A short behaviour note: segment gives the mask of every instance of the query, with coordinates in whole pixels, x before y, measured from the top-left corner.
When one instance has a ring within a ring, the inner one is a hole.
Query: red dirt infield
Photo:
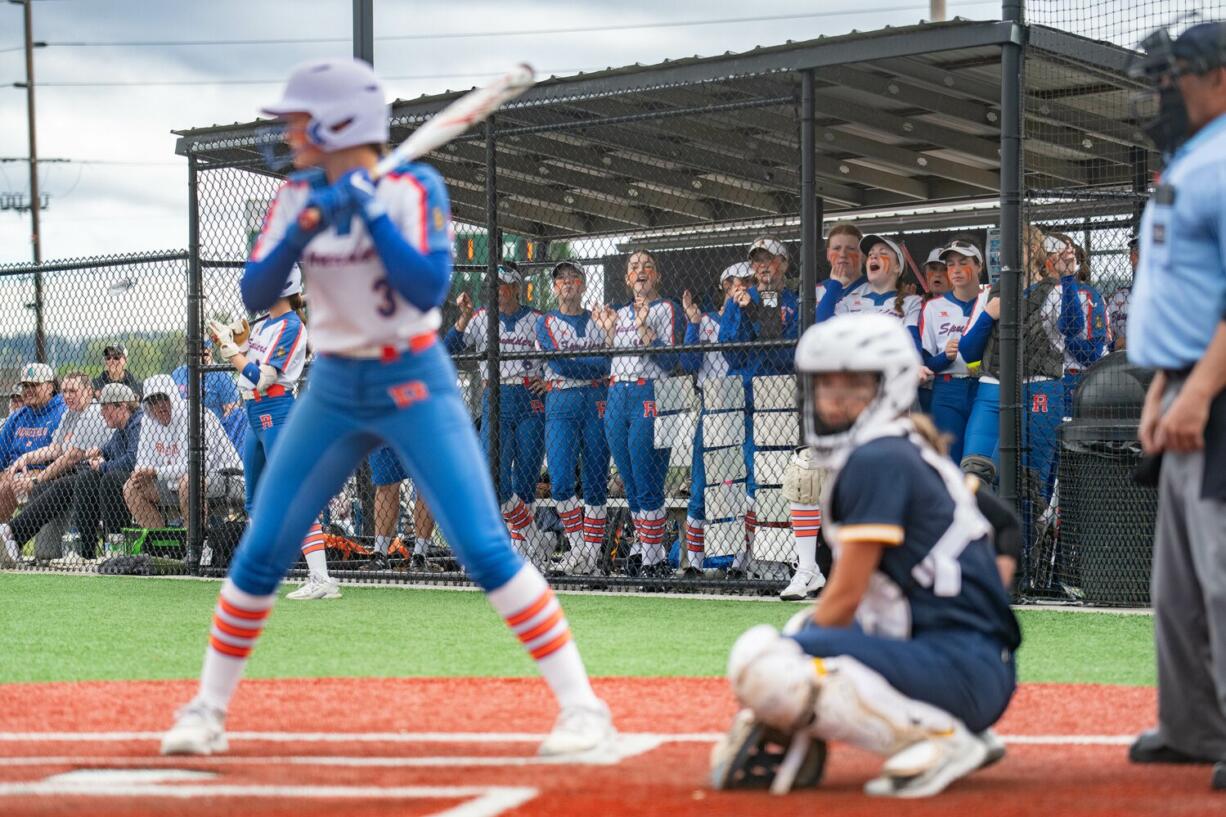
[[[822,811],[848,817],[863,815],[1217,815],[1226,814],[1226,794],[1209,791],[1209,767],[1138,767],[1126,763],[1126,741],[1154,721],[1153,689],[1103,686],[1029,685],[1022,688],[997,729],[1010,745],[1007,760],[926,801],[885,801],[867,797],[859,790],[881,761],[843,746],[834,747],[822,787],[778,798],[757,792],[718,793],[707,789],[705,779],[712,737],[725,728],[734,710],[725,681],[715,678],[604,678],[595,685],[609,702],[623,736],[624,757],[601,763],[544,764],[533,757],[536,742],[549,728],[557,709],[539,679],[270,679],[244,682],[227,721],[232,738],[229,754],[212,758],[159,758],[155,734],[167,726],[175,707],[192,695],[194,682],[90,682],[0,685],[0,815],[338,815],[445,815],[449,817],[627,815],[810,817]]]

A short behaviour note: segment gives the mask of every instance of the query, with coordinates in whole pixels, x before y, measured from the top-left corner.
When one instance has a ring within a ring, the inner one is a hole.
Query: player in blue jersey
[[[789,253],[781,241],[771,236],[762,236],[750,245],[748,259],[754,274],[752,282],[736,279],[720,316],[719,342],[726,343],[766,340],[795,339],[799,336],[799,303],[797,293],[782,286],[789,264]],[[745,432],[742,446],[746,475],[747,506],[745,516],[746,548],[738,552],[728,572],[728,578],[747,578],[753,540],[757,527],[755,500],[757,487],[754,474],[753,381],[755,377],[790,374],[792,370],[791,352],[788,347],[774,349],[725,351],[731,375],[740,375],[743,381],[745,404]]]
[[[389,135],[388,109],[380,81],[366,62],[342,57],[308,63],[293,71],[281,100],[264,111],[282,118],[295,166],[304,172],[291,177],[278,192],[240,282],[246,307],[255,313],[273,306],[298,261],[311,298],[313,345],[316,353],[309,390],[298,400],[267,464],[256,495],[252,517],[219,595],[197,695],[180,712],[160,746],[164,754],[209,754],[227,749],[223,717],[276,598],[276,591],[310,525],[364,456],[383,444],[391,447],[410,473],[463,566],[529,651],[562,708],[556,724],[539,749],[546,756],[605,749],[614,736],[608,708],[593,692],[565,616],[543,576],[511,548],[473,427],[457,386],[457,372],[436,337],[451,277],[450,207],[445,185],[432,166],[407,162],[374,183],[370,177]],[[300,218],[307,209],[319,214],[318,222]]]
[[[733,646],[727,672],[738,700],[746,707],[713,753],[712,782],[719,788],[735,786],[749,769],[762,770],[764,727],[784,733],[787,756],[770,764],[776,790],[786,791],[808,752],[824,752],[824,741],[840,740],[887,758],[879,776],[865,786],[870,795],[911,798],[934,795],[989,760],[989,744],[975,735],[1000,719],[1015,689],[1014,654],[1021,636],[996,564],[989,526],[958,468],[939,449],[940,439],[930,423],[907,415],[915,399],[920,363],[912,338],[896,321],[880,315],[838,317],[809,329],[798,343],[796,361],[802,384],[806,438],[819,460],[834,473],[824,501],[827,536],[838,554],[830,579],[813,611],[800,615],[803,625],[788,637],[767,624],[749,629]],[[809,765],[808,784],[821,775]]]
[[[706,483],[702,426],[705,409],[697,416],[692,446],[690,500],[688,504],[684,540],[687,552],[687,563],[681,570],[682,577],[701,578],[705,551],[705,538],[707,525],[705,495]],[[720,276],[720,287],[723,295],[719,311],[704,313],[689,289],[683,292],[682,306],[687,319],[685,345],[692,345],[718,342],[721,317],[734,290],[747,288],[754,275],[753,267],[749,261],[744,261],[725,267]],[[729,364],[724,352],[685,352],[680,354],[680,364],[683,371],[695,373],[700,399],[705,385],[717,379],[729,376]]]
[[[605,414],[605,432],[613,460],[621,477],[641,553],[643,576],[665,577],[669,572],[664,544],[665,528],[664,486],[671,449],[657,447],[655,439],[656,400],[655,381],[670,375],[679,362],[676,352],[657,354],[631,354],[612,356],[611,380]],[[660,273],[655,258],[645,250],[633,251],[627,260],[625,279],[632,301],[616,310],[608,305],[593,314],[614,347],[664,349],[677,345],[684,337],[683,315],[677,303],[659,296]]]
[[[545,440],[552,498],[566,534],[569,550],[559,569],[563,574],[587,574],[595,572],[601,558],[607,519],[607,487],[609,448],[603,431],[610,363],[608,356],[588,355],[579,357],[551,358],[544,361],[545,382],[548,390],[545,399]],[[586,272],[577,261],[560,261],[552,270],[553,289],[559,308],[539,317],[535,325],[538,347],[545,351],[570,351],[608,347],[610,339],[581,303],[586,287]],[[582,503],[576,489],[576,470],[581,462]]]
[[[987,304],[988,291],[979,284],[983,263],[981,250],[970,241],[956,240],[940,252],[953,288],[942,296],[928,301],[922,309],[919,329],[923,363],[933,374],[931,407],[930,411],[937,428],[951,436],[950,455],[955,463],[961,463],[964,435],[974,399],[977,383],[970,368],[978,359],[967,359],[959,352],[959,340]]]
[[[515,547],[541,568],[547,563],[550,549],[535,523],[534,508],[536,489],[545,455],[545,384],[540,360],[515,359],[500,362],[499,469],[497,496]],[[499,344],[502,352],[526,352],[536,348],[536,326],[541,313],[521,302],[522,273],[513,261],[503,261],[498,270],[499,281],[498,294]],[[470,347],[484,353],[489,343],[486,309],[474,309],[471,295],[465,292],[456,297],[460,313],[455,324],[444,339],[447,349],[455,355]],[[489,384],[488,362],[482,360],[479,365],[485,389],[482,400],[481,440],[484,450],[489,451]]]
[[[237,393],[243,398],[248,429],[242,450],[245,481],[245,508],[249,516],[253,509],[255,492],[272,449],[287,420],[295,399],[295,389],[304,369],[307,351],[307,331],[299,313],[303,307],[301,275],[296,267],[268,314],[249,326],[243,321],[228,325],[215,320],[208,323],[208,329],[222,358],[239,373]],[[335,599],[341,596],[339,585],[328,573],[324,535],[317,520],[302,543],[302,552],[307,564],[308,581],[286,597],[295,600]],[[218,371],[208,375],[226,376]]]

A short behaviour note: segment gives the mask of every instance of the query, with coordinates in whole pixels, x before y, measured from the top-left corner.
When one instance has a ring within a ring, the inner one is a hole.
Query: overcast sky
[[[36,51],[38,149],[41,158],[72,160],[41,165],[40,183],[51,204],[42,214],[43,257],[53,259],[186,246],[186,161],[175,156],[172,130],[252,120],[261,104],[275,99],[289,68],[306,59],[351,53],[351,0],[34,0],[34,39],[49,45]],[[568,2],[526,2],[522,0],[374,0],[375,62],[392,99],[473,86],[517,61],[528,60],[545,75],[696,55],[709,55],[851,31],[912,24],[928,16],[929,0],[758,0],[751,4],[730,0],[572,0]],[[0,2],[0,194],[28,192],[28,167],[19,159],[27,155],[25,93],[11,84],[24,80],[21,6]],[[1077,4],[1086,6],[1085,18],[1134,20],[1136,0],[1031,0],[1032,16],[1079,18]],[[0,263],[29,261],[29,215],[0,210]],[[607,32],[511,34],[517,31],[711,21],[750,18],[753,22],[671,26]],[[948,0],[948,13],[975,19],[999,18],[1000,0]],[[261,45],[137,45],[192,40],[308,39],[342,41]],[[1157,15],[1160,7],[1183,7],[1201,0],[1160,0],[1146,15]],[[1218,7],[1224,0],[1203,0]]]

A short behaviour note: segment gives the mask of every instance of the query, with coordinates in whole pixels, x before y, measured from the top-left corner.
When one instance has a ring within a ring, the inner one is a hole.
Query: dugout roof
[[[1147,160],[1148,142],[1135,124],[1114,117],[1138,86],[1124,73],[1130,50],[1047,27],[960,19],[794,42],[711,57],[694,57],[544,80],[495,117],[498,225],[525,236],[552,239],[609,234],[640,234],[724,222],[789,220],[800,212],[800,71],[813,69],[816,80],[816,175],[826,213],[867,213],[996,198],[999,184],[1000,46],[1019,36],[1026,42],[1024,166],[1029,187],[1129,189]],[[198,168],[241,167],[269,175],[267,122],[180,130],[176,153],[196,157]],[[480,129],[426,157],[446,176],[457,221],[486,224],[486,137]],[[395,102],[392,142],[396,144],[424,120],[464,93],[458,91]]]

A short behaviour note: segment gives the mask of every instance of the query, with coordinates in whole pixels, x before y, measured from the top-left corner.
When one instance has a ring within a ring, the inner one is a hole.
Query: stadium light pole
[[[46,362],[46,347],[44,321],[42,272],[38,267],[42,264],[40,215],[41,199],[38,180],[33,49],[37,46],[32,39],[32,0],[8,0],[23,7],[24,46],[25,54],[29,161],[30,209],[32,222],[31,243],[34,266],[35,357],[38,362]]]

